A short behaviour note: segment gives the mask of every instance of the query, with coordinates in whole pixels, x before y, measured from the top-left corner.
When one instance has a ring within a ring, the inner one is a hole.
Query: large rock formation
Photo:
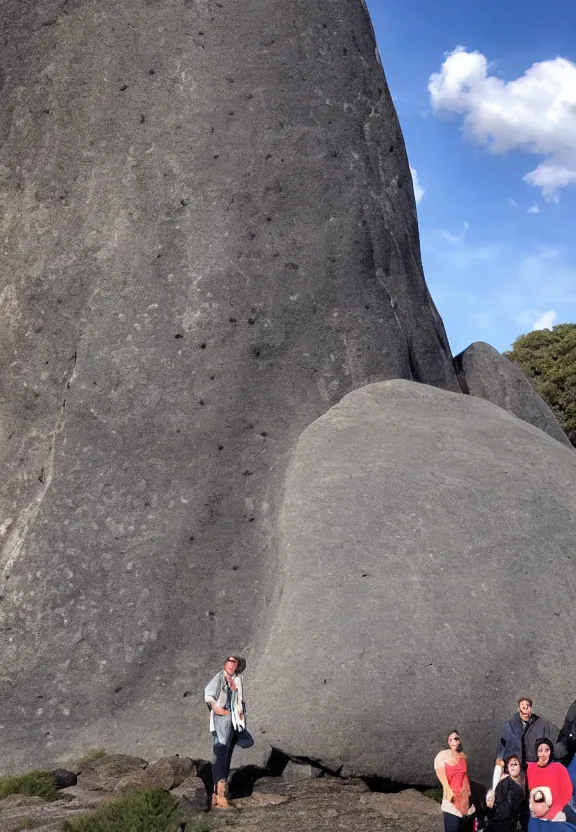
[[[308,757],[346,773],[377,774],[402,782],[426,783],[433,779],[432,760],[454,726],[461,732],[473,775],[490,779],[501,723],[513,714],[516,696],[529,690],[538,711],[559,724],[574,694],[573,659],[576,625],[573,609],[576,456],[546,434],[487,401],[401,380],[373,384],[350,394],[310,426],[298,440],[289,468],[278,525],[278,579],[275,617],[270,624],[267,645],[259,658],[252,709],[263,740],[291,755]],[[286,679],[286,696],[276,683]]]
[[[377,54],[368,15],[360,0],[246,0],[5,0],[2,4],[2,88],[0,96],[2,285],[0,315],[1,562],[2,768],[41,763],[93,745],[154,757],[173,750],[207,754],[209,747],[202,687],[230,648],[244,650],[256,641],[258,612],[268,601],[271,530],[287,451],[304,428],[350,390],[377,379],[400,377],[458,390],[446,337],[422,276],[412,185],[402,137]]]
[[[454,364],[460,385],[464,392],[491,401],[529,423],[541,429],[557,440],[571,447],[571,443],[550,408],[536,391],[520,368],[487,343],[475,342],[454,358]]]

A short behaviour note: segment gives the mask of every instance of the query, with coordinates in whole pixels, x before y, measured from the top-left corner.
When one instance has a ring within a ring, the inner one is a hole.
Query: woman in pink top
[[[448,736],[448,748],[437,754],[434,763],[435,772],[443,788],[443,798],[441,807],[443,812],[445,832],[459,832],[463,830],[472,828],[472,821],[475,809],[470,799],[471,795],[467,769],[466,757],[463,752],[459,733],[454,730]]]

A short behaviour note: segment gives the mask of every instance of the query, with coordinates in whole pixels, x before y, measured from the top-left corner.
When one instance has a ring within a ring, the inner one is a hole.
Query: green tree
[[[537,391],[551,408],[572,443],[576,447],[576,324],[560,324],[549,330],[540,330],[519,336],[514,342],[510,351],[503,354],[520,366]]]

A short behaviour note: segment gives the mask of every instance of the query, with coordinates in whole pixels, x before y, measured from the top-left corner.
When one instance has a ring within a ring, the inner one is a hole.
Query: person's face
[[[461,741],[459,735],[455,732],[449,735],[448,742],[449,749],[456,752]]]
[[[521,769],[519,760],[515,758],[511,758],[508,762],[508,772],[511,777],[515,778],[519,777]]]
[[[538,746],[537,752],[538,760],[538,766],[545,766],[549,761],[551,752],[549,746],[543,743]]]
[[[224,668],[225,672],[229,675],[233,675],[236,671],[238,664],[237,660],[231,657],[226,660],[224,664]]]
[[[518,707],[520,716],[524,721],[528,721],[532,713],[532,706],[528,700],[521,700]]]

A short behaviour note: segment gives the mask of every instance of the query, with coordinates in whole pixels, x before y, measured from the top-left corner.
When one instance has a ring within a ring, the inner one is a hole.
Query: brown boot
[[[212,803],[212,808],[225,809],[231,808],[225,794],[226,790],[226,780],[220,780],[217,784],[215,792],[213,796]]]

